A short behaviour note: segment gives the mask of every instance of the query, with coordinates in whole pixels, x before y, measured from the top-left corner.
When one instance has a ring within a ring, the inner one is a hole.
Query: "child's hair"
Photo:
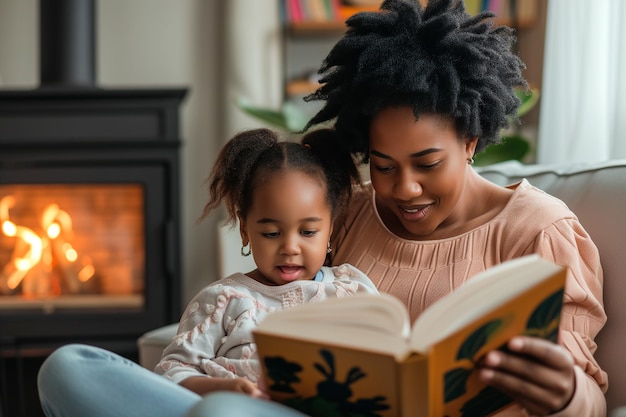
[[[317,180],[325,190],[326,199],[332,214],[332,220],[336,219],[346,208],[352,194],[352,187],[361,184],[360,174],[349,151],[337,149],[336,131],[329,129],[321,129],[312,131],[304,136],[301,143],[281,141],[278,134],[268,129],[261,128],[243,131],[234,136],[222,149],[208,179],[210,198],[204,209],[201,219],[205,217],[223,201],[228,213],[227,223],[235,223],[238,211],[245,219],[253,201],[253,194],[256,187],[272,176],[291,170],[296,170],[304,173]]]
[[[369,157],[368,131],[371,118],[379,111],[389,106],[411,106],[417,119],[420,113],[434,113],[446,116],[453,120],[460,139],[478,137],[476,152],[500,140],[500,130],[508,126],[510,118],[514,119],[519,102],[513,87],[528,87],[520,72],[526,65],[510,50],[516,39],[511,28],[492,25],[493,12],[483,12],[473,17],[467,13],[462,0],[431,0],[424,10],[418,0],[385,0],[381,6],[381,11],[358,13],[347,20],[347,33],[332,49],[320,68],[322,86],[314,93],[306,97],[305,101],[324,100],[324,106],[309,122],[305,129],[336,118],[335,127],[340,137],[353,155],[360,155],[366,163]]]

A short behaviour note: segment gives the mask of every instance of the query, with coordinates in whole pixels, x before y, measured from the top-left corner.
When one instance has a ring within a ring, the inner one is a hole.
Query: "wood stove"
[[[36,389],[36,374],[41,363],[52,350],[66,343],[86,343],[103,347],[136,360],[136,340],[144,332],[178,320],[180,316],[180,158],[179,108],[188,90],[181,88],[159,89],[102,89],[95,86],[94,43],[94,0],[40,0],[41,87],[31,90],[0,90],[0,417],[42,416]]]
[[[185,89],[153,90],[117,90],[41,88],[33,91],[0,91],[0,354],[3,359],[44,356],[59,345],[72,342],[91,343],[131,356],[136,352],[136,340],[143,332],[180,319],[180,263],[179,154],[180,144],[178,120],[179,106],[186,93]],[[0,397],[0,403],[11,400]]]

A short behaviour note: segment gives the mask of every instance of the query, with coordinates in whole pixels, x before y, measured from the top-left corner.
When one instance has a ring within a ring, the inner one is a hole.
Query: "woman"
[[[524,65],[510,50],[515,39],[510,28],[492,26],[489,12],[472,18],[465,11],[462,1],[432,0],[424,10],[416,1],[386,0],[380,13],[361,13],[348,20],[348,32],[330,52],[321,69],[323,86],[307,100],[324,100],[324,106],[307,127],[334,120],[338,143],[364,162],[369,162],[371,184],[354,195],[348,216],[335,225],[332,264],[349,262],[373,279],[379,290],[397,296],[408,306],[413,320],[428,306],[481,271],[506,260],[534,252],[568,268],[559,345],[528,337],[513,338],[508,345],[510,354],[495,350],[486,356],[480,376],[515,400],[497,416],[549,415],[570,416],[605,416],[607,377],[593,357],[594,338],[607,319],[602,306],[602,273],[597,249],[573,213],[562,202],[538,190],[526,181],[503,188],[486,181],[471,168],[473,154],[500,140],[499,132],[507,126],[519,103],[512,89],[527,86],[521,75]],[[222,416],[238,416],[246,403],[232,407],[232,399],[218,394],[203,401],[191,415],[209,415],[219,409]],[[266,403],[251,415],[295,416],[300,415]]]

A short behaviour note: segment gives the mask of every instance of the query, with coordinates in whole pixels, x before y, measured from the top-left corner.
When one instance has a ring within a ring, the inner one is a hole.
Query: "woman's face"
[[[306,174],[296,170],[288,170],[274,175],[254,189],[252,204],[245,219],[240,219],[241,234],[244,245],[249,243],[259,274],[250,275],[259,281],[269,285],[281,285],[292,281],[312,279],[322,266],[326,258],[328,245],[332,227],[331,208],[327,201],[325,188],[319,181]]]
[[[417,240],[448,238],[447,231],[452,230],[462,221],[468,199],[462,198],[468,171],[468,161],[473,155],[477,139],[466,141],[460,140],[452,122],[444,117],[432,114],[422,114],[417,121],[410,107],[396,107],[383,110],[372,119],[370,130],[370,172],[372,183],[377,195],[377,205],[382,218],[389,229],[400,237]]]

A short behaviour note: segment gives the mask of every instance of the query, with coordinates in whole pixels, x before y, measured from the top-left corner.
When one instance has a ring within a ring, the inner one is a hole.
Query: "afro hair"
[[[462,0],[431,0],[424,9],[417,0],[385,0],[378,11],[358,13],[347,20],[348,29],[326,57],[319,71],[322,85],[317,91],[306,97],[306,101],[324,100],[324,106],[308,123],[305,129],[335,119],[335,128],[351,153],[361,156],[364,161],[368,161],[369,145],[368,134],[370,118],[384,108],[391,106],[410,106],[417,118],[420,113],[434,113],[443,115],[453,120],[460,138],[478,137],[476,152],[500,140],[500,132],[515,115],[519,102],[514,87],[528,87],[521,73],[525,65],[511,49],[516,40],[512,29],[504,26],[495,26],[493,20],[494,14],[486,11],[474,16],[468,15]]]

